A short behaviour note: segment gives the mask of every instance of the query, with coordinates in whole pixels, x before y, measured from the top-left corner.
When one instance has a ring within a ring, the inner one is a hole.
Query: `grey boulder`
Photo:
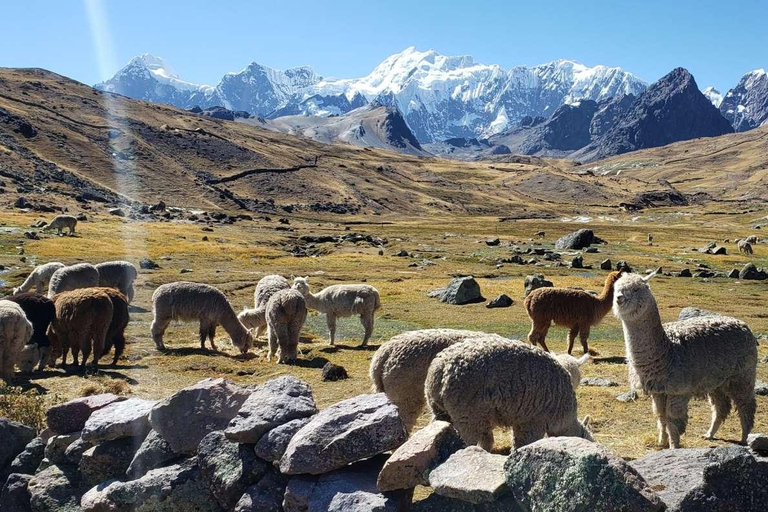
[[[169,464],[178,460],[181,456],[172,450],[170,446],[161,435],[152,429],[145,438],[134,455],[125,473],[129,478],[134,479],[141,477],[149,471]]]
[[[303,381],[291,376],[283,376],[267,382],[257,387],[245,401],[236,416],[230,421],[225,433],[228,439],[242,443],[257,443],[265,433],[272,429],[290,421],[311,416],[318,412],[309,385]]]
[[[254,448],[255,454],[262,459],[271,462],[279,461],[282,457],[287,447],[294,435],[310,421],[312,417],[308,417],[290,421],[271,430],[263,435]]]
[[[476,280],[471,276],[454,278],[439,296],[440,302],[457,305],[462,305],[470,303],[480,302],[485,300],[481,294],[480,287]]]
[[[168,443],[175,452],[189,454],[195,452],[200,442],[208,433],[226,428],[229,422],[237,413],[250,394],[249,390],[243,388],[226,379],[220,378],[214,379],[208,378],[182,390],[155,405],[149,416],[150,424]]]
[[[389,401],[384,393],[360,395],[337,403],[320,412],[292,438],[279,464],[281,473],[289,475],[302,474],[321,474],[399,447],[408,437],[405,427],[400,418],[397,407]]]
[[[38,436],[28,443],[24,449],[12,462],[10,466],[10,473],[16,473],[28,475],[32,475],[39,466],[44,456],[45,448],[45,443],[42,438]]]
[[[471,446],[455,452],[444,462],[429,473],[429,483],[437,494],[475,504],[491,502],[497,499],[509,491],[505,481],[504,466],[506,457],[489,453],[477,446]]]
[[[66,451],[71,444],[80,439],[81,433],[76,431],[75,433],[71,433],[53,436],[49,438],[44,451],[45,458],[52,464],[64,464],[68,463],[66,456]]]
[[[79,479],[76,467],[67,465],[52,465],[33,476],[30,480],[28,486],[32,508],[36,512],[80,512],[78,495]]]
[[[504,308],[512,306],[513,301],[507,294],[502,294],[488,302],[486,306],[488,308]]]
[[[513,451],[504,466],[507,484],[518,502],[527,510],[588,510],[592,512],[647,512],[664,510],[664,504],[639,473],[622,459],[597,443],[574,437],[552,437],[537,441]]]
[[[56,434],[63,434],[80,431],[82,430],[92,413],[113,403],[126,400],[126,398],[112,394],[100,394],[91,396],[79,398],[51,407],[46,413],[46,421],[49,429]]]
[[[33,476],[26,474],[12,473],[7,479],[0,493],[0,508],[5,512],[32,512],[30,500],[31,499],[28,488],[28,484]]]
[[[524,279],[524,296],[526,297],[534,290],[539,288],[548,287],[552,287],[554,286],[552,282],[548,280],[546,280],[542,274],[535,274],[529,275]]]
[[[84,441],[95,443],[128,437],[144,437],[150,429],[148,418],[149,413],[156,402],[137,398],[131,398],[126,400],[112,403],[92,413],[82,431],[82,437]]]
[[[287,479],[272,469],[255,484],[248,488],[239,499],[234,508],[234,512],[283,512],[282,504],[284,497]]]
[[[10,420],[5,418],[0,418],[0,450],[0,471],[4,470],[26,447],[36,436],[36,431],[32,428]]]
[[[590,246],[590,245],[599,241],[594,235],[593,231],[589,229],[582,229],[563,236],[556,241],[555,248],[559,250],[580,250]]]

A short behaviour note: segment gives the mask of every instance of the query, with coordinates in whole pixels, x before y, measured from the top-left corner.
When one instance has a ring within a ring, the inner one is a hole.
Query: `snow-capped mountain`
[[[708,86],[710,87],[705,88],[702,92],[710,101],[715,107],[719,108],[723,100],[723,96],[718,89],[712,86]]]
[[[727,93],[719,107],[721,113],[732,125],[736,131],[746,131],[759,126],[768,122],[768,73],[762,69],[758,69],[745,74],[736,86]]]
[[[644,81],[621,69],[602,66],[588,67],[572,61],[560,60],[534,67],[517,67],[506,70],[497,65],[476,64],[470,56],[444,56],[432,50],[421,52],[412,47],[386,59],[367,76],[355,79],[322,78],[307,67],[279,71],[253,63],[240,72],[225,75],[216,87],[194,85],[181,80],[162,59],[148,55],[135,58],[111,79],[94,87],[135,98],[166,103],[185,108],[198,105],[204,108],[219,105],[232,110],[244,110],[263,117],[277,117],[285,115],[340,115],[370,103],[397,107],[419,141],[428,142],[456,137],[487,137],[515,125],[525,116],[548,116],[561,105],[587,99],[598,101],[622,94],[638,94],[647,87]]]

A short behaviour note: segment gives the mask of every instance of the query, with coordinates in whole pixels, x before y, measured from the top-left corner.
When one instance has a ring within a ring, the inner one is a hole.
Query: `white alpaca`
[[[127,299],[130,304],[134,296],[134,288],[133,284],[138,274],[136,267],[132,263],[125,261],[112,261],[102,263],[95,265],[99,275],[99,286],[114,288],[120,291]]]
[[[361,346],[366,346],[373,332],[375,311],[380,308],[380,300],[379,293],[374,287],[362,284],[336,285],[329,286],[315,294],[311,293],[309,283],[309,277],[296,277],[294,281],[293,288],[301,292],[305,298],[307,307],[326,314],[331,346],[335,343],[336,319],[340,317],[347,317],[359,314],[365,332]]]
[[[7,300],[0,300],[0,378],[9,383],[13,380],[14,366],[17,361],[22,348],[28,343],[31,338],[33,329],[32,325],[27,319],[21,307],[14,302]]]
[[[246,308],[238,315],[238,319],[248,328],[257,330],[256,337],[263,335],[267,325],[265,312],[267,303],[272,296],[277,292],[291,287],[289,281],[285,278],[279,275],[268,275],[260,279],[256,287],[254,294],[254,309]]]
[[[42,231],[46,231],[56,229],[58,234],[62,234],[64,228],[67,228],[69,231],[69,235],[73,235],[75,232],[75,228],[78,222],[76,217],[68,215],[57,215],[51,222],[51,223],[44,227]]]
[[[13,294],[16,294],[29,291],[33,289],[38,293],[42,294],[45,288],[48,284],[53,273],[66,266],[62,263],[58,262],[50,262],[45,264],[36,266],[26,279],[20,286],[13,289]]]
[[[306,301],[300,292],[290,289],[280,290],[272,295],[266,306],[266,317],[268,328],[269,351],[267,359],[269,362],[279,347],[278,363],[287,363],[297,359],[300,332],[306,319],[307,314]]]
[[[754,389],[756,376],[757,343],[748,326],[739,320],[718,315],[693,317],[686,320],[662,324],[657,304],[647,282],[654,274],[644,277],[634,274],[626,274],[616,282],[614,301],[614,313],[622,322],[630,372],[630,380],[633,386],[637,384],[652,397],[659,430],[659,444],[673,448],[680,447],[680,436],[686,430],[688,403],[692,397],[708,396],[712,410],[712,423],[704,438],[712,439],[729,413],[733,402],[738,410],[742,431],[741,443],[745,443],[754,423],[756,404]]]
[[[568,372],[571,378],[572,385],[575,391],[580,386],[581,376],[581,372],[580,367],[589,362],[592,361],[592,356],[587,353],[582,356],[578,359],[568,354],[559,354],[554,356],[557,360]]]
[[[58,293],[83,288],[97,287],[99,284],[99,273],[95,266],[87,263],[81,263],[58,269],[52,275],[49,284],[48,298],[51,298]]]

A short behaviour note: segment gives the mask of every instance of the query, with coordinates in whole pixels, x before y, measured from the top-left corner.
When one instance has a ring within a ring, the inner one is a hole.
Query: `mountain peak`
[[[126,67],[139,65],[147,69],[151,72],[167,78],[179,79],[179,76],[171,65],[167,61],[160,57],[147,53],[145,53],[130,60]]]

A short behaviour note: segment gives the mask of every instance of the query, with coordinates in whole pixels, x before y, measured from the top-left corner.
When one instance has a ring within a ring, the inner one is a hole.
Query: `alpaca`
[[[254,309],[245,308],[237,317],[248,329],[257,329],[256,337],[262,336],[267,326],[265,311],[267,303],[273,294],[280,290],[291,288],[289,281],[285,278],[279,275],[268,275],[260,279],[256,287],[254,294]]]
[[[58,234],[62,234],[64,228],[69,229],[69,236],[74,235],[76,226],[78,221],[76,217],[68,215],[57,215],[50,223],[41,230],[46,231],[56,229]]]
[[[96,287],[99,283],[99,273],[95,266],[87,263],[81,263],[61,268],[55,271],[50,278],[48,296],[50,298],[59,293],[82,288]]]
[[[298,291],[291,288],[277,291],[269,300],[266,307],[266,317],[268,329],[269,350],[267,360],[271,361],[272,355],[276,353],[279,346],[278,364],[285,363],[297,359],[297,349],[300,337],[300,332],[306,319],[307,313],[306,302],[303,295]]]
[[[733,401],[738,411],[742,432],[741,444],[745,443],[754,423],[756,404],[754,389],[756,376],[757,342],[748,326],[739,320],[719,315],[694,317],[686,320],[662,324],[656,301],[647,283],[655,274],[644,277],[634,274],[626,274],[617,281],[613,308],[615,316],[622,321],[631,381],[652,396],[654,412],[657,418],[660,445],[675,448],[680,447],[680,436],[686,430],[688,402],[693,397],[708,396],[712,411],[712,422],[704,438],[712,439],[729,413]]]
[[[448,329],[425,329],[405,332],[395,336],[381,345],[372,358],[369,373],[374,392],[384,392],[392,403],[398,407],[400,417],[410,433],[426,403],[424,392],[424,384],[430,364],[437,354],[453,344],[468,341],[478,341],[492,339],[505,340],[501,336],[477,331]]]
[[[749,235],[744,241],[750,244],[757,244],[758,242],[759,241],[757,236],[755,235]]]
[[[97,288],[80,289],[59,293],[52,298],[56,309],[56,315],[51,325],[51,329],[61,347],[62,357],[61,367],[65,366],[69,350],[72,350],[74,364],[81,372],[85,371],[87,360],[92,350],[93,354],[92,367],[98,369],[98,362],[103,353],[108,332],[114,310],[110,296],[102,290]],[[82,363],[77,362],[82,352]]]
[[[580,367],[589,362],[592,361],[592,356],[588,353],[577,359],[569,354],[561,354],[555,355],[556,360],[567,370],[570,376],[573,388],[575,390],[580,386],[581,378],[581,372]]]
[[[315,294],[311,293],[309,283],[309,277],[296,277],[292,287],[302,293],[306,300],[307,307],[326,314],[327,323],[329,330],[331,346],[335,343],[336,317],[347,317],[355,315],[359,315],[365,331],[361,346],[366,346],[373,332],[375,311],[380,308],[380,298],[378,290],[371,286],[362,284],[340,285],[332,285]]]
[[[129,303],[133,301],[134,293],[134,288],[133,284],[138,274],[136,267],[132,263],[125,261],[112,261],[102,263],[95,265],[99,275],[99,281],[98,286],[114,288],[120,291],[127,299]]]
[[[610,310],[613,302],[614,284],[624,270],[620,270],[607,275],[602,293],[598,296],[594,296],[586,291],[561,288],[540,288],[533,291],[525,298],[524,305],[531,320],[532,327],[527,340],[534,345],[540,344],[545,351],[549,351],[545,341],[547,333],[552,323],[569,328],[567,353],[571,355],[576,336],[578,335],[585,354],[589,352],[588,339],[591,326],[597,325]]]
[[[526,344],[504,340],[487,339],[467,341],[451,345],[437,355],[430,366],[425,384],[426,397],[434,419],[451,422],[467,445],[477,444],[488,452],[493,448],[493,427],[512,427],[515,450],[547,436],[571,436],[594,440],[588,428],[588,416],[582,423],[577,420],[577,402],[570,375],[558,361],[548,353]]]
[[[740,253],[742,253],[746,255],[750,255],[754,254],[753,249],[751,243],[746,240],[740,240],[737,244]]]
[[[33,327],[32,337],[22,349],[17,361],[18,366],[22,373],[29,373],[37,366],[38,371],[42,371],[47,363],[51,342],[47,335],[48,328],[55,316],[55,305],[49,298],[39,293],[25,292],[13,295],[9,300],[19,304]]]
[[[55,271],[65,267],[64,263],[56,262],[50,262],[45,264],[36,266],[26,279],[20,286],[13,289],[13,294],[15,295],[19,293],[26,292],[33,290],[40,294],[42,294],[46,285],[49,283],[51,277]]]
[[[8,300],[0,300],[0,379],[4,380],[6,383],[10,383],[13,379],[15,365],[20,351],[29,341],[32,335],[33,330],[33,326],[27,319],[23,310],[19,304]]]
[[[113,312],[105,340],[104,348],[102,355],[107,354],[114,347],[115,351],[111,365],[116,366],[118,360],[124,351],[126,341],[124,332],[130,320],[128,303],[130,302],[124,294],[112,287],[100,287],[92,289],[102,291],[110,297],[113,307]]]
[[[151,327],[151,334],[158,350],[164,351],[163,335],[171,321],[200,321],[200,347],[205,350],[205,338],[209,339],[212,349],[217,350],[214,340],[217,325],[221,325],[229,335],[233,344],[242,354],[248,351],[253,342],[252,334],[238,319],[232,307],[222,292],[210,285],[188,282],[174,282],[159,286],[152,295],[154,317]]]

